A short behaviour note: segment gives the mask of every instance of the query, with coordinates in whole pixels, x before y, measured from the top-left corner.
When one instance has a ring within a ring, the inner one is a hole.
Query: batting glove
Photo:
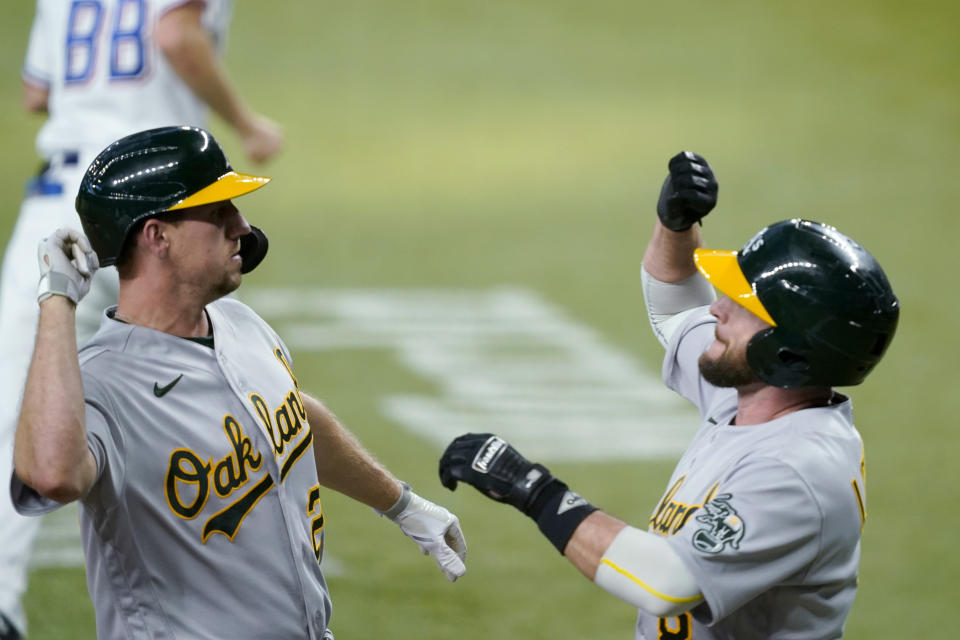
[[[683,151],[669,160],[669,173],[663,184],[657,205],[658,217],[664,226],[673,231],[684,231],[707,215],[717,205],[718,183],[710,166],[703,157],[693,152]]]
[[[417,543],[422,553],[433,556],[439,568],[451,582],[465,574],[466,543],[457,517],[444,508],[425,499],[412,491],[408,485],[404,483],[401,497],[396,504],[386,511],[378,512],[398,525],[403,533]]]
[[[494,434],[466,434],[454,439],[440,458],[439,471],[441,483],[450,490],[455,490],[459,481],[473,486],[485,495],[497,501],[510,504],[537,522],[539,528],[562,555],[569,540],[580,523],[597,508],[569,489],[566,484],[553,476],[545,466],[529,461],[503,439]]]
[[[98,257],[91,248],[88,240],[81,232],[68,228],[60,228],[52,235],[41,240],[38,247],[38,260],[41,276],[38,287],[38,302],[42,302],[53,295],[60,295],[69,298],[75,305],[89,292],[92,276],[99,267]]]
[[[440,460],[440,481],[449,490],[455,490],[459,481],[469,484],[496,501],[510,504],[528,515],[538,495],[545,486],[555,480],[546,467],[527,460],[512,446],[498,436],[487,434],[465,434],[455,439],[447,448]]]

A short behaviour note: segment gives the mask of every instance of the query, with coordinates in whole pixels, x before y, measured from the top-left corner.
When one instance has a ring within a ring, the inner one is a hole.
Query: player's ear
[[[142,228],[136,236],[131,238],[130,240],[138,243],[144,250],[158,258],[165,258],[169,252],[170,240],[169,231],[172,229],[170,224],[158,218],[150,218],[145,221]],[[135,251],[137,247],[132,247]]]

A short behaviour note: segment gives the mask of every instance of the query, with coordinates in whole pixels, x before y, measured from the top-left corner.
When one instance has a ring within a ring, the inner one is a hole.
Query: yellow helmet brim
[[[777,326],[775,322],[756,295],[754,288],[747,280],[740,267],[737,258],[738,251],[733,251],[706,249],[696,249],[693,256],[695,265],[700,272],[718,290],[765,321],[772,325]]]
[[[229,171],[214,182],[167,209],[168,212],[216,202],[227,200],[247,194],[260,188],[267,184],[271,178],[238,173],[234,171]]]

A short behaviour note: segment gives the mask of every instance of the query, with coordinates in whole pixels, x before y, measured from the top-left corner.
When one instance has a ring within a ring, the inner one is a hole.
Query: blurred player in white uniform
[[[74,202],[80,180],[91,159],[111,142],[134,131],[166,125],[206,126],[211,108],[236,132],[249,158],[256,163],[270,159],[283,145],[283,132],[275,122],[253,111],[234,90],[219,59],[224,46],[232,10],[231,0],[38,0],[23,72],[24,105],[29,111],[49,114],[35,144],[44,164],[40,173],[29,182],[16,226],[6,248],[0,282],[0,398],[0,477],[10,476],[14,425],[32,350],[38,311],[29,294],[38,284],[34,259],[38,241],[56,227],[78,225]],[[20,601],[26,586],[26,564],[40,521],[15,514],[7,490],[0,493],[0,640],[16,638],[26,630]],[[101,310],[116,301],[118,287],[115,270],[98,271],[90,293],[77,310],[77,335],[82,344],[97,329]]]
[[[637,527],[595,508],[538,464],[531,463],[500,438],[487,434],[467,434],[454,440],[440,459],[440,477],[449,489],[464,481],[494,499],[510,503],[535,520],[541,531],[568,560],[596,584],[639,609],[634,640],[838,640],[857,590],[861,532],[866,516],[865,467],[861,437],[853,425],[851,400],[833,387],[859,384],[880,360],[895,333],[900,306],[880,265],[865,249],[830,226],[802,219],[782,221],[762,229],[738,251],[702,250],[698,223],[715,205],[719,185],[704,158],[685,151],[672,158],[657,208],[659,217],[643,260],[643,290],[652,329],[667,351],[662,370],[665,384],[700,409],[702,424],[674,470],[659,505]],[[724,294],[716,300],[711,285]]]

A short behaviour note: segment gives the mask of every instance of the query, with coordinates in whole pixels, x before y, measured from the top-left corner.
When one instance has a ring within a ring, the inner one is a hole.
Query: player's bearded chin
[[[745,350],[739,350],[733,354],[728,347],[717,359],[710,359],[705,352],[698,360],[699,371],[704,379],[715,386],[728,388],[746,386],[761,381],[747,364]]]

